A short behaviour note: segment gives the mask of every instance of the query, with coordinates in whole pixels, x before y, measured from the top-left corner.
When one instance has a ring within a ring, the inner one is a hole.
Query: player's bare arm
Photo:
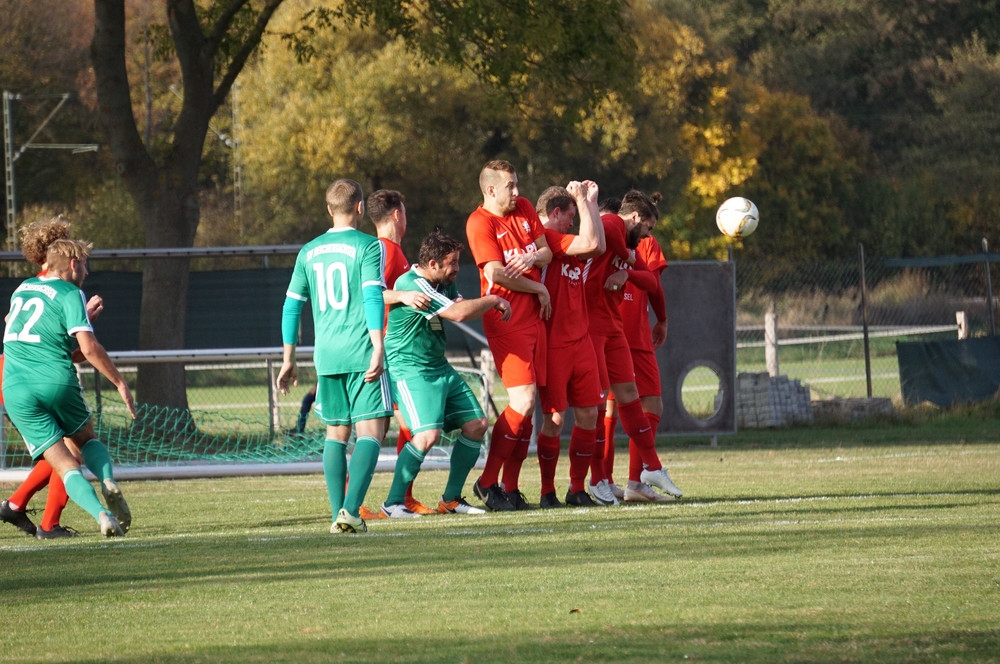
[[[500,312],[503,321],[509,320],[511,313],[511,305],[507,300],[499,296],[491,294],[480,298],[455,300],[451,305],[438,313],[443,318],[457,322],[464,322],[478,318],[491,309],[495,309]]]
[[[511,258],[504,267],[504,274],[509,277],[514,278],[518,277],[526,273],[534,266],[544,266],[551,262],[553,255],[551,250],[548,246],[543,234],[535,239],[536,250],[518,254]]]
[[[547,289],[542,283],[525,277],[509,278],[504,274],[503,265],[500,261],[491,261],[484,266],[483,270],[489,280],[512,291],[533,294],[537,296],[541,307],[540,316],[546,320],[551,316],[551,299]],[[546,246],[547,251],[552,252]]]
[[[382,292],[384,301],[387,306],[399,303],[420,310],[426,310],[430,304],[430,297],[421,292],[409,290],[396,291],[394,290],[385,290]]]
[[[370,383],[379,379],[385,368],[383,332],[380,328],[376,330],[369,330],[369,334],[372,342],[373,350],[370,362],[369,367],[365,374],[365,382]]]
[[[135,419],[136,413],[134,398],[125,380],[120,374],[104,348],[91,331],[80,331],[75,336],[81,351],[88,362],[115,386],[132,418]]]
[[[89,320],[93,323],[103,310],[103,300],[100,296],[94,295],[86,302],[86,312]],[[75,348],[71,354],[71,360],[75,363],[81,363],[87,360],[80,348]]]
[[[97,319],[103,310],[103,300],[101,296],[95,295],[88,300],[86,304],[86,312],[89,320],[92,322]]]
[[[565,253],[583,259],[591,258],[603,254],[606,250],[606,239],[597,204],[599,190],[596,183],[590,180],[581,182],[575,181],[569,183],[566,188],[570,195],[574,197],[580,218],[580,231],[574,238]]]
[[[296,357],[295,353],[296,347],[293,345],[283,344],[283,358],[282,365],[276,379],[276,387],[282,395],[287,395],[291,386],[298,386],[297,374]]]
[[[607,290],[615,291],[620,290],[628,279],[629,271],[624,269],[621,269],[608,276],[605,281],[604,288]]]
[[[651,337],[653,348],[659,348],[665,342],[668,330],[668,323],[667,319],[662,321],[658,321],[651,327]]]

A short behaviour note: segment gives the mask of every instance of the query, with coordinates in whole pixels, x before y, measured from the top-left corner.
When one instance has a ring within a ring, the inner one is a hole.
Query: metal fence
[[[1000,255],[984,253],[970,256],[909,260],[865,257],[863,250],[852,260],[806,263],[771,261],[737,261],[737,369],[741,372],[768,372],[800,380],[810,387],[813,399],[862,397],[869,396],[890,398],[898,405],[901,401],[895,342],[995,335],[997,320],[997,303],[991,287],[1000,275]]]
[[[998,308],[991,283],[1000,283],[1000,255],[987,253],[919,261],[864,257],[862,252],[848,260],[807,263],[736,260],[737,304],[737,372],[769,372],[800,380],[810,388],[812,399],[883,396],[901,404],[895,341],[995,334]],[[279,349],[260,349],[247,357],[246,352],[217,357],[216,351],[181,351],[169,360],[185,362],[189,405],[193,413],[222,410],[238,414],[233,418],[249,429],[275,434],[294,425],[302,397],[312,384],[309,365],[304,363],[299,386],[287,397],[278,397],[271,387]],[[0,430],[0,468],[27,465],[18,435],[9,425]],[[480,359],[481,336],[459,356],[471,358],[466,370],[481,375],[486,412],[496,412],[488,401],[494,391],[502,392],[497,382],[491,389],[490,371],[483,372]],[[232,250],[215,256],[202,250],[197,267],[202,270],[226,269]],[[91,406],[101,407],[101,384],[86,370],[80,375]],[[127,376],[133,373],[141,354],[115,353]],[[475,266],[466,265],[459,274],[468,280],[463,293],[476,289]],[[267,253],[251,247],[250,260],[264,261],[259,269],[268,269]],[[140,260],[156,260],[135,251],[124,269],[134,271]],[[16,256],[2,252],[0,260],[13,261]],[[289,247],[279,247],[281,255],[293,253]],[[115,265],[103,263],[101,269],[114,270]],[[199,313],[189,311],[188,322]]]

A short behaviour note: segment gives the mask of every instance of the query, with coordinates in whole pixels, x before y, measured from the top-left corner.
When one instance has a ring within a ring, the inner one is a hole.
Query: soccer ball
[[[716,215],[716,222],[719,229],[724,235],[736,239],[740,239],[748,236],[754,232],[757,227],[759,219],[759,214],[757,206],[747,198],[741,197],[734,197],[725,201],[718,209]]]

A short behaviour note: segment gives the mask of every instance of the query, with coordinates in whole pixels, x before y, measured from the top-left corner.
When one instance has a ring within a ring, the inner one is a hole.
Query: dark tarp
[[[995,397],[1000,389],[1000,336],[960,340],[913,342],[896,342],[897,352],[903,401],[906,406],[914,406],[927,401],[943,408],[958,404],[989,400]]]

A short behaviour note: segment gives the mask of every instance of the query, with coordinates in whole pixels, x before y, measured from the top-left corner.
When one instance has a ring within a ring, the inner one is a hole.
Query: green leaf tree
[[[284,0],[219,0],[197,3],[193,0],[166,0],[168,46],[181,72],[183,100],[163,155],[154,154],[143,140],[136,121],[126,59],[126,14],[124,0],[94,0],[94,36],[91,50],[101,117],[118,170],[142,217],[147,247],[190,247],[194,243],[200,220],[198,176],[209,122],[226,99],[241,71],[259,46],[265,31]],[[629,68],[632,43],[626,31],[621,0],[520,0],[514,3],[497,0],[472,0],[461,3],[433,0],[419,4],[346,0],[313,8],[302,29],[351,29],[359,23],[370,24],[387,37],[398,36],[428,60],[448,62],[470,69],[481,79],[516,92],[536,76],[582,92],[580,99],[586,101],[589,91],[613,86]],[[174,349],[183,346],[189,267],[187,259],[158,259],[145,262],[139,338],[142,349]],[[137,393],[145,402],[174,407],[187,406],[183,367],[168,364],[143,366],[138,378]],[[308,32],[295,31],[292,43],[308,56]]]

